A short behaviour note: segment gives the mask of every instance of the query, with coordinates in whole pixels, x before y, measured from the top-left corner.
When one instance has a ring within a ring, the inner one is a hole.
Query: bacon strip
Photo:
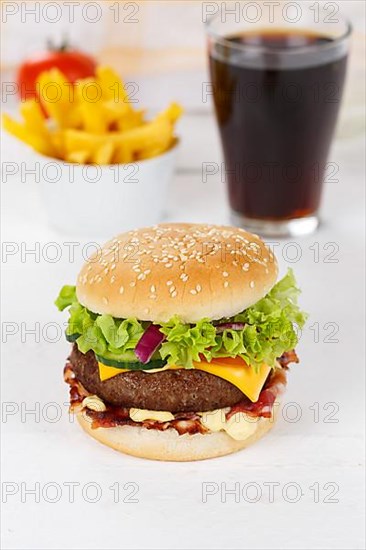
[[[104,412],[94,411],[87,409],[83,411],[92,421],[91,425],[93,429],[101,427],[105,428],[130,425],[128,426],[139,426],[148,429],[155,429],[159,431],[164,431],[170,428],[174,428],[180,435],[187,433],[191,434],[200,433],[206,433],[208,430],[200,423],[200,419],[198,415],[195,415],[190,419],[179,418],[180,414],[174,416],[178,417],[174,420],[166,422],[159,422],[152,420],[148,420],[138,423],[132,420],[129,416],[129,409],[113,407]]]
[[[165,431],[166,429],[173,428],[181,435],[188,434],[192,435],[198,433],[202,434],[207,432],[208,430],[201,424],[199,416],[195,414],[195,418],[189,419],[190,420],[182,419],[176,419],[172,421],[161,423],[154,421],[147,420],[141,423],[142,427],[149,429],[157,429],[160,431]]]
[[[299,359],[295,351],[296,350],[289,350],[291,351],[284,352],[281,357],[278,358],[278,362],[280,363],[282,367],[287,369],[289,363],[299,363]]]
[[[272,373],[271,373],[264,386],[258,398],[257,402],[253,403],[246,397],[238,403],[232,407],[226,415],[226,419],[229,420],[235,413],[242,412],[254,417],[261,417],[270,418],[272,415],[272,411],[274,403],[277,397],[282,394],[286,386],[287,381],[286,378],[286,371],[283,369],[277,369]]]
[[[70,363],[67,363],[64,369],[64,380],[70,387],[69,393],[70,395],[70,412],[72,412],[81,406],[83,399],[89,395],[89,393],[82,385],[77,379]]]

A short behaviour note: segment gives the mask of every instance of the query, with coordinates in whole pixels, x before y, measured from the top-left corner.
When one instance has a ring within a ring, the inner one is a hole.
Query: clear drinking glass
[[[264,236],[296,236],[314,231],[319,223],[318,213],[329,151],[339,111],[346,71],[351,25],[338,14],[322,10],[317,3],[290,3],[297,10],[289,11],[289,3],[277,5],[277,12],[269,8],[270,3],[254,3],[261,9],[250,13],[243,3],[235,2],[236,8],[227,11],[228,4],[223,2],[220,9],[206,22],[213,97],[224,155],[224,165],[233,223]]]

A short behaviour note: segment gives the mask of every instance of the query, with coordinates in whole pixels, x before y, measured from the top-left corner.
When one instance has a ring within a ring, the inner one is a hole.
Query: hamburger
[[[64,379],[70,386],[70,406],[82,427],[90,436],[119,451],[144,458],[179,461],[200,460],[229,454],[248,446],[263,436],[273,426],[281,395],[286,385],[288,363],[299,362],[294,349],[298,341],[298,331],[304,324],[306,315],[297,306],[298,289],[291,270],[277,283],[278,268],[275,257],[260,238],[239,228],[202,224],[172,223],[143,228],[121,234],[108,242],[85,263],[78,277],[76,286],[63,286],[55,303],[60,310],[69,309],[66,337],[73,346],[64,371]]]

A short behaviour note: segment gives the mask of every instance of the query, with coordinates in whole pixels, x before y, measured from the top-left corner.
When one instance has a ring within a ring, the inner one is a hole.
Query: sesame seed
[[[222,273],[223,277],[228,277],[229,276],[228,272],[225,271]]]
[[[172,263],[167,263],[166,262],[165,267],[168,268],[172,267]]]
[[[151,285],[150,290],[152,293],[155,293],[156,289],[155,285]]]
[[[131,287],[135,287],[136,284],[133,280],[130,284]]]
[[[146,279],[146,275],[144,273],[140,273],[137,278],[139,280],[144,280]]]
[[[253,281],[250,282],[250,287],[253,288],[254,288],[255,284],[255,282]]]
[[[223,285],[225,289],[226,288],[229,286],[229,282],[227,281],[225,281]]]
[[[173,281],[169,280],[166,282],[167,286],[171,286],[173,283]]]
[[[196,287],[197,292],[201,292],[202,288],[201,285],[197,284]]]
[[[119,289],[119,293],[122,294],[124,293],[124,288],[122,285]]]
[[[110,280],[110,282],[112,285],[115,281],[115,276],[113,275]]]
[[[190,292],[192,295],[196,295],[197,293],[198,292],[194,289],[192,290],[190,290]]]
[[[242,268],[244,271],[248,271],[250,266],[249,263],[245,263]]]
[[[116,268],[116,264],[115,263],[113,264],[112,265],[110,269],[113,270]]]
[[[103,303],[107,305],[108,303],[108,299],[105,297],[103,297]]]
[[[174,298],[177,296],[177,292],[175,291],[174,290],[171,294],[171,297]]]

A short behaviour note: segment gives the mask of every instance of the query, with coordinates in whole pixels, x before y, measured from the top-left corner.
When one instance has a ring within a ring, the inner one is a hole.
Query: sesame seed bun
[[[102,249],[96,252],[83,267],[77,280],[77,295],[79,302],[94,313],[111,315],[118,318],[136,317],[140,320],[165,322],[177,314],[183,322],[192,323],[204,318],[213,320],[233,316],[261,299],[275,284],[278,271],[275,257],[259,237],[235,227],[182,223],[171,223],[136,230],[121,234],[104,245]]]
[[[167,461],[193,461],[219,457],[233,453],[245,448],[259,440],[273,427],[276,419],[276,414],[271,418],[259,418],[256,424],[256,430],[244,440],[235,440],[223,431],[208,434],[180,435],[173,428],[162,431],[135,426],[124,426],[92,429],[91,424],[84,413],[80,412],[76,414],[78,422],[88,435],[102,443],[120,452],[142,458]]]

